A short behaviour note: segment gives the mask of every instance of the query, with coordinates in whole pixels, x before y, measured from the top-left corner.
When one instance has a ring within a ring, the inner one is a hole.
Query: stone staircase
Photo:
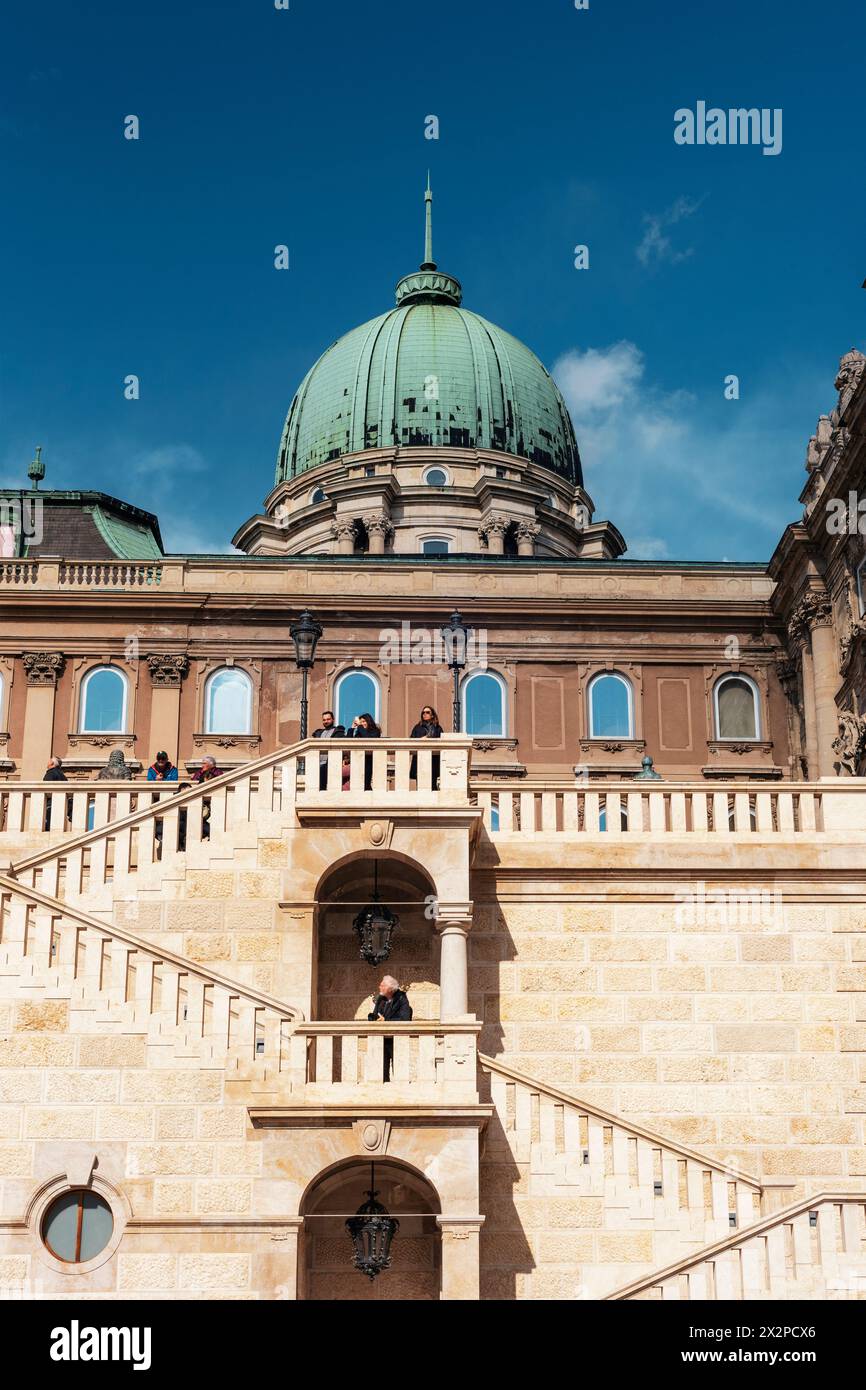
[[[256,1082],[255,1090],[270,1090],[279,1085],[290,1033],[300,1016],[299,1012],[266,994],[218,974],[121,928],[0,875],[0,1000],[11,1000],[29,1012],[38,1028],[40,1015],[51,1018],[51,1003],[65,1003],[68,1033],[77,1036],[140,1036],[146,1040],[148,1066],[222,1069],[230,1079]]]
[[[705,1301],[822,1300],[856,1300],[866,1298],[866,1194],[822,1192],[792,1205],[690,1257],[631,1283],[606,1296],[611,1300],[699,1300]]]
[[[532,1297],[599,1297],[643,1266],[648,1271],[683,1258],[748,1226],[779,1204],[790,1189],[765,1186],[759,1180],[513,1069],[502,1059],[480,1055],[480,1066],[487,1075],[501,1130],[488,1136],[485,1148],[488,1187],[497,1192],[509,1172],[517,1207],[539,1198],[548,1223],[561,1233],[562,1249],[580,1249],[579,1270],[568,1277],[546,1253],[556,1248],[542,1228],[533,1252]],[[501,1181],[490,1168],[506,1170]],[[540,1272],[541,1292],[535,1292]],[[494,1240],[495,1220],[489,1234]]]

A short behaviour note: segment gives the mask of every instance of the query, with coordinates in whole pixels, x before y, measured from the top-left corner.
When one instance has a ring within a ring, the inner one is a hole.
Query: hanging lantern
[[[393,1238],[399,1229],[399,1221],[388,1214],[386,1209],[376,1200],[377,1194],[374,1183],[374,1165],[371,1163],[371,1184],[367,1194],[368,1200],[359,1209],[357,1215],[346,1220],[346,1227],[353,1244],[353,1266],[372,1280],[389,1267],[391,1262],[390,1249]]]
[[[380,902],[377,887],[377,863],[374,861],[374,887],[371,903],[364,907],[353,920],[353,928],[359,940],[361,958],[372,965],[379,965],[390,957],[393,934],[399,926],[399,918],[386,906]]]

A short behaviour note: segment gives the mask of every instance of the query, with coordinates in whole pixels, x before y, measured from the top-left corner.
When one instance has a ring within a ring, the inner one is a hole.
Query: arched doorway
[[[390,853],[369,851],[351,857],[333,866],[321,881],[317,894],[317,932],[316,976],[313,993],[315,1018],[321,1021],[366,1019],[383,973],[393,975],[408,992],[416,1020],[436,1020],[439,1016],[440,951],[436,931],[434,882],[419,865]],[[388,960],[373,966],[360,957],[358,940],[352,925],[355,916],[376,897],[400,918]]]
[[[410,1167],[390,1158],[371,1161],[357,1158],[320,1174],[309,1187],[300,1206],[303,1219],[299,1297],[309,1300],[395,1301],[439,1299],[441,1280],[441,1236],[436,1219],[440,1209],[437,1193],[424,1176]],[[371,1166],[379,1201],[400,1224],[391,1244],[391,1266],[373,1279],[354,1268],[352,1242],[344,1223],[366,1201],[371,1182]]]

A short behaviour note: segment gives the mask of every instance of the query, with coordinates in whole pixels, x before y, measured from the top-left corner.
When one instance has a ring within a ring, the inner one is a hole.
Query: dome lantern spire
[[[462,300],[462,287],[456,279],[438,270],[432,254],[432,202],[433,198],[428,170],[426,190],[424,194],[425,208],[425,259],[418,270],[402,278],[396,286],[396,304],[401,307],[414,303],[439,303],[459,306]]]
[[[436,264],[433,260],[432,249],[432,205],[433,199],[430,181],[430,173],[428,168],[427,179],[427,185],[424,197],[425,203],[425,259],[420,268],[423,272],[436,270]]]

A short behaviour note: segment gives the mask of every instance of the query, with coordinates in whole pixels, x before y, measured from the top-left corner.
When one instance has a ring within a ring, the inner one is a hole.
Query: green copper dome
[[[462,292],[459,282],[438,270],[431,257],[430,192],[427,187],[427,256],[419,271],[405,277],[397,285],[397,307],[350,331],[331,346],[307,373],[291,405],[281,441],[276,478],[277,484],[324,463],[358,451],[404,446],[475,448],[508,452],[543,466],[578,484],[582,483],[578,450],[568,410],[553,380],[536,356],[514,336],[461,306]]]

